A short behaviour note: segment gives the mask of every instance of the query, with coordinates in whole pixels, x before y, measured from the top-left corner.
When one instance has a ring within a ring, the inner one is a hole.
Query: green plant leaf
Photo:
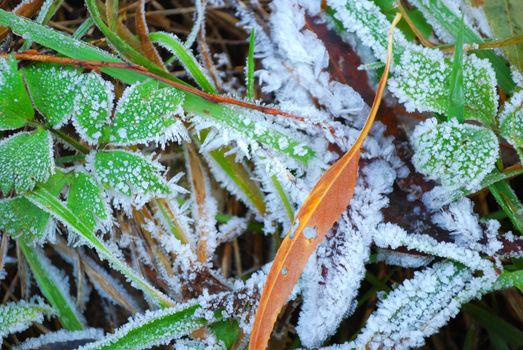
[[[0,141],[0,189],[5,195],[14,188],[19,194],[30,190],[39,182],[45,182],[54,171],[53,147],[52,138],[49,132],[42,129],[38,129],[33,132],[20,132],[10,137]]]
[[[447,116],[450,118],[456,118],[461,124],[464,120],[465,103],[463,79],[463,63],[464,27],[465,27],[463,18],[456,38],[455,45],[455,49],[450,78],[449,93]]]
[[[151,41],[159,44],[163,47],[168,50],[178,58],[186,70],[194,80],[205,92],[212,93],[216,93],[216,90],[202,70],[193,54],[183,44],[177,37],[172,34],[161,32],[155,32],[149,34]]]
[[[0,199],[0,231],[4,232],[14,237],[24,234],[29,234],[33,238],[42,240],[45,236],[49,221],[49,214],[34,205],[26,199],[22,197],[14,197],[16,198]]]
[[[36,322],[41,323],[44,319],[44,315],[52,315],[54,312],[52,308],[47,305],[39,298],[35,298],[28,302],[23,300],[22,301],[5,303],[0,305],[0,346],[2,341],[2,338],[9,334],[22,331],[28,328],[31,324]]]
[[[63,203],[44,187],[38,187],[24,196],[31,202],[55,217],[70,228],[71,232],[78,234],[83,240],[87,244],[95,249],[100,257],[110,263],[111,267],[120,272],[128,279],[135,288],[139,289],[152,301],[158,305],[165,307],[173,306],[172,300],[152,286],[138,274],[131,269],[124,261],[118,252],[115,252],[108,248],[103,241],[94,234],[94,232]]]
[[[140,154],[119,150],[109,151],[96,152],[89,156],[88,162],[88,166],[93,172],[98,182],[102,184],[105,188],[117,194],[119,199],[124,205],[131,203],[137,206],[141,206],[154,197],[163,197],[172,192],[167,182],[161,175],[162,166],[157,163],[151,161]]]
[[[213,323],[209,327],[214,334],[218,340],[222,341],[225,346],[225,349],[234,349],[234,346],[237,342],[240,335],[240,330],[238,322],[234,319],[226,319],[228,320],[223,320]]]
[[[118,102],[110,128],[109,142],[118,145],[143,144],[152,141],[163,144],[171,140],[180,141],[188,137],[180,120],[176,119],[177,115],[183,114],[182,104],[184,98],[184,94],[175,89],[166,87],[160,87],[158,81],[152,80],[141,83],[138,83],[127,88]]]
[[[504,289],[514,287],[518,288],[523,293],[523,270],[518,270],[516,271],[504,271],[498,278],[493,288],[495,290]]]
[[[81,350],[110,350],[147,349],[159,345],[166,345],[171,341],[188,334],[192,331],[206,324],[207,320],[197,315],[196,312],[200,309],[200,305],[193,305],[182,309],[181,307],[154,311],[150,311],[143,315],[139,315],[113,333],[96,342],[88,344],[78,349]]]
[[[443,0],[411,0],[410,3],[432,18],[445,30],[447,34],[451,36],[455,39],[461,25],[461,19],[454,11],[449,8],[448,4]],[[515,84],[512,78],[510,70],[504,58],[498,55],[493,50],[475,50],[474,53],[480,58],[488,59],[491,63],[495,71],[497,82],[506,92],[511,93],[515,89]],[[485,41],[471,28],[465,25],[463,33],[465,42],[470,43],[482,43]],[[498,37],[501,39],[506,39],[512,35]],[[500,3],[506,0],[499,0]],[[498,15],[504,11],[496,13]],[[518,3],[518,0],[513,1]],[[488,2],[493,0],[486,0]],[[502,21],[507,19],[501,19]]]
[[[32,243],[26,237],[22,237],[17,241],[29,265],[40,290],[47,300],[53,307],[56,311],[61,324],[65,329],[72,330],[80,330],[85,328],[83,318],[77,309],[69,294],[69,285],[66,280],[65,274],[56,268],[42,252],[39,248],[32,246]]]
[[[514,94],[511,99],[504,104],[503,109],[499,116],[499,125],[502,136],[506,138],[517,150],[523,146],[523,89]]]
[[[0,58],[0,130],[7,130],[16,129],[24,126],[27,121],[33,120],[34,113],[30,99],[24,86],[22,77],[17,68],[17,62],[14,58],[10,57],[8,59]]]
[[[25,80],[34,104],[36,108],[47,120],[53,127],[57,127],[66,122],[72,114],[76,97],[78,93],[78,87],[80,84],[82,73],[70,66],[62,66],[57,64],[47,63],[38,63],[29,66],[23,69]]]
[[[523,2],[516,0],[484,0],[482,3],[482,7],[492,31],[496,38],[501,39],[506,39],[523,34]],[[502,48],[503,51],[511,64],[518,68],[521,71],[523,71],[523,42],[515,45],[506,46]]]
[[[91,230],[93,230],[97,227],[97,223],[107,227],[109,222],[109,217],[107,205],[103,199],[102,194],[95,179],[83,172],[78,172],[73,175],[67,199],[67,207],[76,214],[79,219],[84,222],[87,227]]]
[[[417,126],[414,132],[412,141],[415,152],[413,162],[417,170],[435,180],[439,180],[445,187],[459,187],[463,186],[471,189],[479,186],[484,177],[494,169],[499,147],[496,135],[490,129],[468,124],[458,124],[455,119],[444,123],[438,124],[435,119],[430,119]]]

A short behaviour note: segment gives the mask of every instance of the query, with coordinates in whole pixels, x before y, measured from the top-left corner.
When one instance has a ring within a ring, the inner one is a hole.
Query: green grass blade
[[[17,241],[30,267],[40,290],[47,300],[53,307],[57,311],[57,315],[63,327],[68,330],[80,330],[85,328],[84,322],[81,315],[76,308],[72,299],[70,298],[68,290],[64,290],[64,283],[60,279],[61,277],[58,269],[52,265],[50,261],[45,257],[39,248],[33,246],[27,241],[26,236],[23,236]]]
[[[281,199],[282,203],[288,218],[289,218],[289,222],[293,222],[294,218],[294,210],[292,204],[291,204],[287,194],[278,179],[275,175],[272,175],[271,178],[272,183],[276,190],[280,199]]]
[[[43,321],[45,315],[50,315],[54,313],[54,309],[42,302],[41,298],[35,298],[28,302],[23,300],[18,302],[11,302],[0,305],[0,345],[2,345],[2,338],[9,334],[22,331],[28,328],[33,323],[37,322],[39,323]]]
[[[456,38],[455,45],[455,49],[450,78],[449,95],[448,110],[447,114],[449,118],[456,118],[460,123],[464,123],[465,100],[463,82],[463,55],[464,35],[463,35],[465,24],[463,18]]]
[[[513,190],[510,186],[507,181],[501,181],[489,186],[489,189],[496,201],[507,215],[515,227],[519,232],[523,234],[523,205]]]
[[[157,345],[165,345],[173,340],[188,334],[192,331],[206,324],[207,320],[197,315],[196,312],[200,309],[200,305],[193,305],[183,309],[177,308],[173,308],[150,312],[138,316],[123,326],[114,333],[107,336],[99,341],[85,345],[78,350],[112,350],[147,349]]]
[[[48,190],[42,187],[38,187],[34,190],[24,196],[34,204],[46,211],[68,226],[70,230],[83,238],[90,246],[94,248],[102,259],[107,260],[114,269],[122,273],[131,283],[135,288],[139,289],[150,299],[157,304],[163,307],[168,307],[173,305],[171,299],[155,288],[134,271],[118,256],[113,253],[94,233],[94,232],[57,198],[51,194]]]
[[[246,75],[247,91],[247,96],[249,100],[254,100],[254,58],[255,36],[255,32],[254,27],[251,31],[249,41],[249,47],[247,61],[246,69],[247,73]]]
[[[94,24],[94,19],[93,21],[92,17],[88,17],[75,31],[72,35],[73,38],[77,39],[81,39],[90,29]]]
[[[488,311],[474,304],[464,305],[463,310],[470,315],[484,327],[498,336],[513,346],[518,348],[523,346],[523,332],[508,322]]]
[[[179,39],[171,34],[163,32],[155,32],[149,34],[149,37],[152,42],[160,45],[168,50],[176,56],[190,75],[191,75],[195,82],[206,92],[216,94],[216,90],[209,80],[203,72],[196,59],[188,49],[183,44]]]

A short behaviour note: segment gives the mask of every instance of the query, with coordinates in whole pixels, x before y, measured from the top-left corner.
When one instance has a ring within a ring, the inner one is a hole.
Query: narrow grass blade
[[[0,346],[2,343],[2,338],[9,334],[22,331],[28,328],[33,323],[37,322],[39,323],[43,321],[45,315],[51,315],[55,312],[51,307],[47,305],[39,298],[35,298],[28,302],[23,300],[18,302],[11,302],[0,305]]]
[[[157,304],[163,307],[173,306],[173,301],[168,297],[155,288],[134,271],[118,256],[108,248],[102,240],[96,236],[92,230],[58,199],[43,187],[39,187],[24,196],[33,203],[57,218],[82,238],[90,246],[95,249],[101,258],[108,261],[114,269],[122,273],[131,283],[135,288],[139,289],[150,299]]]
[[[501,181],[489,186],[489,189],[496,201],[512,222],[514,226],[519,232],[523,234],[523,205],[507,181]]]
[[[183,44],[177,37],[171,34],[163,32],[155,32],[149,34],[149,37],[153,43],[157,43],[175,55],[179,60],[187,71],[198,85],[206,92],[215,94],[216,90],[207,77],[206,77],[193,54]]]
[[[56,311],[62,327],[68,330],[80,330],[85,328],[84,322],[83,318],[76,308],[73,301],[69,295],[68,283],[64,283],[64,274],[56,268],[42,252],[39,248],[32,246],[23,235],[18,241],[19,246],[23,252],[24,256],[30,267],[40,290],[47,300],[53,307]]]
[[[247,96],[248,99],[250,100],[254,99],[254,56],[255,36],[255,32],[254,27],[251,31],[249,41],[249,47],[247,60],[246,71]]]

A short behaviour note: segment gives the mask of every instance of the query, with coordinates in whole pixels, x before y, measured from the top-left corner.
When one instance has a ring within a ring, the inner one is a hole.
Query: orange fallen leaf
[[[392,24],[389,32],[388,51],[384,72],[380,80],[372,107],[366,122],[358,138],[350,150],[324,173],[305,200],[297,214],[292,227],[283,241],[274,259],[264,287],[256,313],[249,346],[251,350],[266,349],[274,324],[281,309],[286,302],[301,274],[310,256],[346,208],[352,198],[357,178],[358,163],[362,144],[371,128],[378,110],[386,84],[392,58],[392,44],[393,30],[401,18],[401,14],[397,14]]]
[[[149,32],[148,27],[146,22],[145,9],[145,0],[139,0],[136,10],[135,22],[136,30],[140,40],[141,49],[144,55],[160,67],[164,67],[163,62],[160,57],[149,38]]]

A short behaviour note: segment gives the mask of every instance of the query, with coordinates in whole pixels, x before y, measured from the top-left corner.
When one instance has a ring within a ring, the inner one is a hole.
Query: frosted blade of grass
[[[443,262],[421,271],[415,272],[414,277],[389,293],[379,304],[378,308],[368,319],[365,327],[355,341],[357,348],[390,348],[397,344],[401,344],[406,348],[423,346],[424,338],[433,334],[449,320],[457,315],[462,304],[480,295],[479,287],[486,285],[473,276],[472,271],[466,268],[460,268],[450,262]]]
[[[84,222],[91,231],[98,227],[102,226],[107,227],[109,224],[109,211],[107,205],[102,197],[102,193],[95,180],[90,176],[82,172],[78,172],[73,176],[67,198],[67,207],[78,216],[79,219]]]
[[[448,118],[456,118],[461,124],[464,120],[465,102],[463,80],[463,49],[464,41],[463,34],[465,25],[462,19],[461,25],[459,28],[459,32],[456,39],[454,56],[452,64],[452,69],[450,77],[448,109],[447,114]]]
[[[94,24],[92,17],[88,17],[75,31],[71,36],[75,39],[81,39],[91,28]]]
[[[499,116],[499,121],[500,131],[503,137],[505,137],[514,147],[517,151],[521,159],[522,154],[520,150],[523,145],[523,90],[521,90],[516,93],[504,104],[503,109]]]
[[[69,285],[64,274],[56,268],[42,252],[39,248],[32,246],[27,237],[22,237],[18,243],[31,270],[40,290],[47,300],[53,307],[56,311],[62,327],[69,330],[80,330],[85,328],[85,324],[82,316],[76,308],[75,304],[69,294]]]
[[[474,189],[479,186],[484,177],[494,169],[499,149],[497,137],[490,129],[468,124],[460,124],[454,119],[444,123],[438,124],[435,119],[428,119],[416,127],[412,136],[412,142],[415,153],[412,161],[417,170],[435,180],[439,180],[445,187],[454,188],[464,186],[469,189]]]
[[[216,90],[199,65],[196,59],[190,51],[190,49],[186,48],[178,38],[172,34],[161,32],[155,32],[148,34],[152,42],[159,44],[177,57],[187,71],[198,85],[206,92],[215,94]]]
[[[514,191],[506,181],[501,181],[489,186],[489,190],[496,200],[496,201],[511,221],[516,229],[523,235],[523,205]]]
[[[151,285],[134,271],[124,262],[120,256],[116,256],[106,245],[103,241],[94,234],[93,231],[57,198],[46,189],[42,187],[38,187],[33,191],[24,196],[33,203],[52,215],[69,227],[71,231],[79,235],[90,247],[94,248],[102,259],[107,260],[114,269],[122,273],[135,288],[139,289],[150,299],[155,303],[163,307],[173,306],[173,301]]]
[[[64,123],[72,114],[77,93],[78,87],[77,81],[81,77],[81,73],[70,66],[61,66],[57,64],[47,63],[37,63],[23,69],[25,80],[34,104],[36,108],[47,120],[53,127],[57,127]]]
[[[115,194],[115,201],[125,206],[131,203],[138,207],[141,206],[153,198],[164,197],[172,192],[168,183],[161,174],[163,168],[159,163],[153,162],[140,154],[121,150],[114,150],[112,151],[102,151],[91,154],[87,161],[88,168],[92,170],[98,182],[104,186],[109,191]]]
[[[41,7],[35,22],[43,24],[47,24],[48,22],[54,15],[64,0],[45,0]],[[30,40],[24,42],[19,51],[23,52],[27,50],[31,47],[32,43]]]
[[[249,48],[248,52],[246,68],[247,97],[250,101],[254,99],[254,61],[255,31],[253,27],[250,34],[249,43]]]
[[[79,344],[83,344],[94,341],[103,337],[104,333],[102,329],[88,328],[87,329],[76,331],[61,330],[47,333],[35,338],[29,338],[22,343],[12,348],[14,350],[56,349],[70,349],[70,346],[78,346]]]
[[[19,193],[30,191],[37,183],[46,181],[54,171],[53,144],[51,134],[47,131],[40,128],[33,132],[21,132],[0,141],[0,190],[5,194],[14,189]]]
[[[194,330],[201,327],[207,323],[207,320],[196,315],[197,310],[201,308],[198,304],[184,308],[170,308],[157,311],[149,311],[142,315],[135,316],[133,319],[113,333],[98,341],[79,348],[78,350],[110,350],[147,349],[159,345],[166,345],[173,340],[189,334]]]
[[[23,300],[18,302],[11,302],[0,305],[0,346],[2,342],[2,338],[9,334],[22,331],[30,327],[31,324],[36,322],[41,323],[44,319],[44,315],[51,315],[55,312],[51,307],[47,305],[39,298],[35,298],[28,302]]]
[[[433,25],[439,25],[446,31],[448,35],[453,36],[455,39],[460,27],[461,18],[449,8],[444,0],[409,0],[409,2],[422,11],[429,21],[433,18]],[[495,71],[497,81],[502,88],[508,93],[512,93],[515,87],[515,83],[512,79],[511,72],[504,59],[492,51],[488,50],[478,50],[474,52],[478,57],[488,59],[491,63]],[[470,43],[482,43],[483,39],[473,30],[466,25],[463,30],[464,41]],[[504,37],[499,39],[506,39]]]
[[[10,56],[8,59],[0,58],[0,130],[10,130],[23,127],[27,121],[33,120],[34,116],[32,105],[24,85],[22,77],[17,67],[17,61]]]
[[[181,121],[176,119],[183,112],[182,105],[184,98],[184,94],[174,88],[160,87],[158,81],[152,80],[132,85],[125,90],[117,105],[110,127],[109,142],[116,145],[122,145],[143,144],[151,141],[155,141],[163,145],[168,141],[173,140],[179,142],[188,138]]]

